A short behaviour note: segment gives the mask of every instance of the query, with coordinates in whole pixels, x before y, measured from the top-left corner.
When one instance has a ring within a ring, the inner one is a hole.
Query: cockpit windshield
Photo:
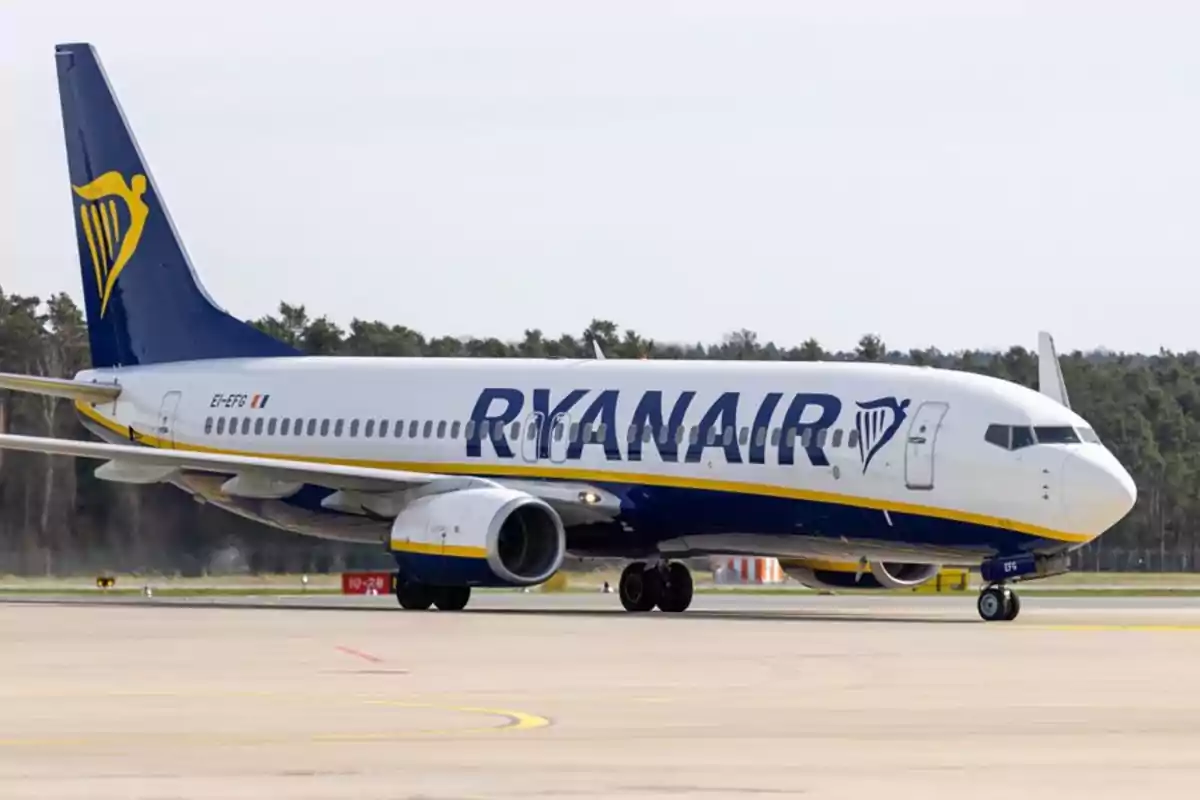
[[[985,441],[1007,450],[1016,450],[1035,445],[1056,445],[1086,443],[1101,444],[1100,439],[1090,427],[1054,426],[1021,426],[990,424],[984,434]]]

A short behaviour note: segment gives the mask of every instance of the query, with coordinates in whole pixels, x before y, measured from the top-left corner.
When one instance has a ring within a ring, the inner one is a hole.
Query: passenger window
[[[238,430],[238,417],[231,417],[229,421],[229,431],[230,435],[236,435]]]
[[[717,436],[717,429],[713,426],[710,425],[707,429],[705,439],[706,437],[706,444],[711,446],[716,444]]]
[[[724,445],[728,446],[732,444],[734,440],[735,429],[731,426],[725,428],[724,437]]]
[[[331,420],[327,418],[321,420],[320,430],[320,434],[322,437],[326,437],[329,435],[331,424]]]
[[[699,440],[699,430],[698,426],[693,425],[690,429],[688,436],[688,440],[690,444],[696,444]]]
[[[469,440],[474,439],[476,424],[474,420],[469,420],[464,427],[464,437]]]
[[[639,436],[639,432],[636,425],[632,425],[628,428],[627,435],[627,442],[632,443],[638,440]]]
[[[1026,426],[1014,426],[1012,429],[1011,449],[1015,450],[1034,445],[1033,433],[1031,428]]]
[[[740,431],[739,444],[744,446],[748,443],[749,439],[749,434],[750,430],[748,426],[743,426]]]
[[[832,442],[832,447],[837,448],[841,446],[843,435],[843,429],[837,429],[833,431]]]
[[[204,429],[204,434],[211,434],[213,429],[214,421],[212,416],[206,418]]]
[[[375,423],[375,419],[370,419],[365,422],[363,435],[365,439],[374,436]],[[381,427],[381,436],[383,435]],[[353,434],[353,427],[352,429],[352,436]]]
[[[606,441],[606,426],[604,423],[600,423],[597,427],[594,441],[601,442]]]
[[[1011,427],[1006,425],[993,424],[988,426],[985,433],[985,441],[999,447],[1006,449],[1010,449],[1010,435]]]
[[[515,422],[511,424],[510,434],[510,438],[514,441],[520,441],[520,422]]]
[[[433,420],[426,420],[423,427],[423,438],[428,439],[432,437],[433,427]]]
[[[283,418],[281,422],[280,431],[280,436],[286,436],[289,434],[290,426],[290,418]]]
[[[817,431],[816,436],[816,447],[821,448],[825,447],[828,430],[823,428]],[[806,439],[808,434],[806,432]]]
[[[447,422],[443,420],[438,422],[437,427],[437,438],[441,439],[445,438],[446,428],[447,430]]]
[[[580,441],[579,436],[579,423],[572,423],[570,427],[569,441],[574,442]]]
[[[268,435],[273,436],[276,434],[277,426],[277,419],[273,417],[269,419],[267,429]]]
[[[307,425],[307,435],[311,437],[316,435],[316,431],[317,421],[315,418],[309,418]]]
[[[388,420],[384,419],[379,420],[378,435],[379,438],[384,438],[387,434],[389,425]],[[399,430],[401,426],[397,425],[397,430]]]
[[[529,424],[526,429],[526,436],[527,440],[532,441],[537,437],[539,426],[535,424]]]
[[[264,426],[264,420],[261,416],[255,419],[254,430],[255,435],[260,436],[263,434]]]
[[[349,432],[349,437],[354,438],[358,436],[359,426],[359,419],[354,419],[350,421]]]
[[[849,431],[847,439],[847,446],[851,448],[857,447],[858,443],[859,437],[857,429],[853,429]]]
[[[457,439],[459,435],[461,427],[461,422],[457,420],[452,423],[451,428],[450,437],[453,439]]]
[[[766,443],[767,429],[764,427],[759,427],[756,432],[755,439],[755,445],[762,448]]]
[[[337,419],[334,425],[334,437],[340,437],[343,435],[344,427],[344,419]]]
[[[564,425],[560,422],[555,424],[554,433],[554,441],[561,441],[563,437],[564,431]]]
[[[642,441],[646,444],[651,444],[654,440],[654,432],[648,425],[642,428]],[[665,444],[667,431],[664,427],[660,432],[659,440]]]
[[[419,421],[415,420],[411,420],[409,427],[409,433],[408,431],[409,438],[417,438],[419,430]]]
[[[296,418],[294,424],[293,435],[297,436],[301,436],[303,432],[303,418]]]
[[[812,445],[812,428],[806,428],[801,436],[801,446],[807,449]]]
[[[786,446],[791,447],[795,447],[796,435],[796,430],[793,428],[789,428],[786,433],[785,440]]]
[[[505,438],[505,428],[504,424],[500,419],[495,421],[494,429],[496,438],[503,439]]]
[[[216,429],[216,433],[219,435],[224,433],[225,427],[225,418],[221,417],[217,419]]]
[[[250,431],[251,422],[251,418],[245,416],[242,420],[242,428],[241,432],[243,436],[249,435]]]
[[[771,446],[778,446],[780,439],[781,429],[777,427],[772,430],[771,441]]]

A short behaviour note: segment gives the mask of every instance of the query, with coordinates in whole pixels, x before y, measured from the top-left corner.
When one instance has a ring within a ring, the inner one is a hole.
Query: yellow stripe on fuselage
[[[568,481],[610,483],[714,491],[800,500],[936,518],[1001,529],[1061,542],[1084,543],[1094,539],[1093,535],[1061,531],[1017,521],[951,509],[765,484],[655,474],[593,470],[547,468],[538,466],[473,463],[469,464],[375,461],[222,449],[189,443],[169,442],[136,430],[137,442],[153,447],[217,454],[288,460],[310,463],[392,470],[502,478],[541,478]],[[127,437],[127,428],[102,416],[89,406],[76,401],[76,408],[81,414],[123,438]]]
[[[470,546],[450,545],[391,540],[391,550],[424,555],[447,556],[462,558],[487,559],[487,548]]]

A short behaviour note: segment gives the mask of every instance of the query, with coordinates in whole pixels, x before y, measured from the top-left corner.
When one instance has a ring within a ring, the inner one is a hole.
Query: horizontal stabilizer
[[[86,402],[110,402],[120,395],[122,387],[111,384],[87,383],[75,380],[5,373],[0,373],[0,389],[57,397]]]
[[[1038,364],[1038,388],[1039,392],[1050,397],[1064,406],[1070,409],[1070,402],[1053,340],[1049,332],[1041,331],[1039,335]]]

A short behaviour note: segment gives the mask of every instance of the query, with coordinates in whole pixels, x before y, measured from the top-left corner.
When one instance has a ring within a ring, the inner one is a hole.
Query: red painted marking
[[[346,654],[353,656],[375,663],[382,663],[384,659],[375,656],[349,647],[339,645],[334,648]]]

